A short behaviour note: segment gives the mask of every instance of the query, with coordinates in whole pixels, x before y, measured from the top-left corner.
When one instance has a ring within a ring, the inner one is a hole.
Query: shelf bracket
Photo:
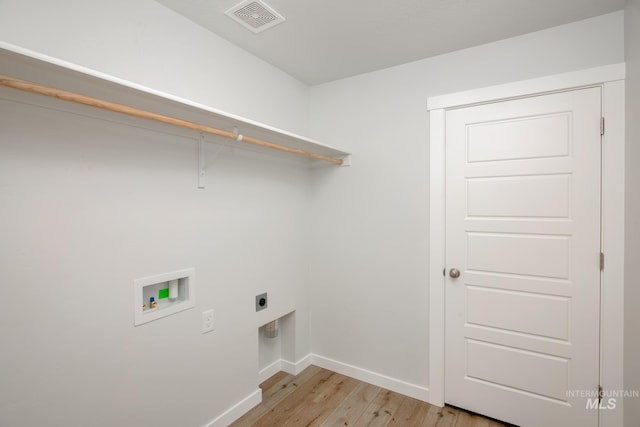
[[[235,141],[238,142],[242,141],[244,137],[242,134],[240,134],[237,126],[234,126],[233,128],[233,132],[236,136]]]
[[[352,166],[352,154],[349,154],[345,156],[340,158],[342,161],[341,166]]]
[[[204,133],[201,132],[199,136],[198,145],[198,189],[204,189],[205,187],[204,180],[206,168],[205,149]]]

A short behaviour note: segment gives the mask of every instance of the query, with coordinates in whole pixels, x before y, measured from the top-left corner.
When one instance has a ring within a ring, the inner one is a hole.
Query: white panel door
[[[590,88],[451,110],[446,113],[446,286],[445,399],[447,403],[525,427],[586,427],[598,425],[598,410],[589,406],[585,394],[597,391],[599,373],[600,241],[601,132],[601,88]],[[458,269],[459,277],[451,277],[450,269]]]

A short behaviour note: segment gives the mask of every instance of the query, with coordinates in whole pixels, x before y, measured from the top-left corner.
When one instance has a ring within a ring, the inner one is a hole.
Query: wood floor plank
[[[281,371],[270,378],[261,384],[262,392],[262,403],[234,422],[231,426],[236,427],[250,427],[256,425],[259,419],[269,412],[279,403],[285,399],[299,387],[315,375],[321,372],[321,368],[314,366],[310,366],[298,375],[294,376]]]
[[[277,383],[283,380],[285,380],[289,377],[293,377],[293,376],[283,371],[279,371],[259,385],[262,390],[262,394],[264,398],[265,392],[273,387]]]
[[[280,402],[296,389],[299,385],[304,383],[312,377],[320,372],[322,369],[312,365],[296,376],[286,374],[284,378],[268,387],[267,381],[261,385],[263,392],[263,400],[270,409]]]
[[[456,410],[452,408],[448,407],[440,408],[435,406],[431,406],[421,426],[422,427],[454,427],[456,420]]]
[[[326,384],[326,387],[319,389],[314,399],[301,407],[297,414],[285,423],[284,426],[298,426],[315,427],[321,425],[330,415],[333,411],[333,408],[344,402],[346,398],[357,386],[359,381],[339,374],[334,374]]]
[[[424,417],[428,410],[428,404],[409,397],[405,397],[400,406],[394,415],[388,425],[388,427],[415,427],[419,425],[421,412],[421,407],[425,408],[423,416]]]
[[[263,402],[232,424],[232,427],[342,427],[360,426],[383,427],[506,427],[502,423],[449,406],[442,408],[339,374],[312,365],[297,376],[279,372],[261,384]]]
[[[505,427],[505,424],[499,422],[492,419],[487,418],[475,413],[469,412],[455,408],[456,409],[457,417],[455,427]]]
[[[321,427],[346,426],[352,426],[361,416],[382,389],[371,384],[360,382],[342,404],[336,407],[326,420],[321,425]]]
[[[382,390],[376,397],[373,402],[369,405],[363,414],[356,422],[355,426],[360,427],[368,426],[373,427],[384,427],[390,422],[394,414],[400,406],[405,396],[387,390]]]
[[[408,425],[412,427],[422,427],[425,419],[427,419],[429,412],[435,407],[423,401],[422,404],[418,406],[418,410],[415,414],[415,418]]]
[[[293,416],[299,411],[301,406],[308,400],[313,398],[318,391],[325,387],[325,383],[329,380],[334,373],[327,370],[322,370],[310,378],[305,382],[300,384],[288,397],[277,404],[259,419],[258,419],[254,425],[267,427],[282,426]]]
[[[485,424],[486,419],[481,419],[482,425],[478,424],[478,420],[474,419],[474,415],[458,410],[456,418],[455,427],[486,427],[486,422]]]

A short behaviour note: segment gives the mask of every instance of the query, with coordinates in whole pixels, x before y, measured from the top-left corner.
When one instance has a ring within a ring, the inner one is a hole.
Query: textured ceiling
[[[224,12],[240,0],[155,0],[196,23],[249,52],[272,64],[305,83],[313,85],[384,68],[592,17],[622,9],[625,0],[340,0],[263,0],[286,18],[285,22],[258,34],[253,33],[227,17]]]

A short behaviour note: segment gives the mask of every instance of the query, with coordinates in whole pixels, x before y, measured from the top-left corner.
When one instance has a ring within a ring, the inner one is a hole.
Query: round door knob
[[[460,271],[457,269],[455,268],[451,268],[449,272],[449,276],[452,278],[458,278],[460,275]]]

